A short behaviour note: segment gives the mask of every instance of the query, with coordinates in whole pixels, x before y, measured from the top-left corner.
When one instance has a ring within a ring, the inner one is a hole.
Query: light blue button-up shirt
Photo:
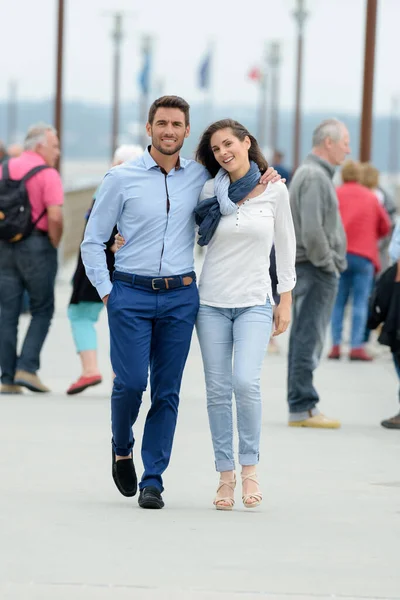
[[[101,298],[109,294],[112,289],[104,251],[105,243],[109,238],[115,225],[126,240],[125,245],[115,254],[115,269],[127,273],[155,277],[161,276],[165,277],[191,272],[194,268],[194,260],[195,224],[193,212],[204,184],[210,176],[207,170],[197,162],[181,158],[178,167],[167,174],[161,170],[147,149],[140,158],[117,167],[112,168],[106,175],[97,193],[96,200],[87,225],[81,248],[82,257],[88,278],[96,288]]]

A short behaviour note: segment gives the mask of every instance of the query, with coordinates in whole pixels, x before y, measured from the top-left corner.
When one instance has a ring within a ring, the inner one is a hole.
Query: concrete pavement
[[[287,337],[279,339],[281,354],[266,357],[262,376],[264,407],[260,477],[264,494],[263,506],[251,511],[243,508],[238,487],[235,508],[231,513],[215,511],[212,502],[217,484],[207,420],[202,369],[198,343],[194,338],[183,382],[180,414],[171,464],[165,477],[164,511],[141,511],[135,499],[127,499],[118,494],[110,475],[109,395],[111,387],[106,317],[103,312],[99,326],[100,361],[105,383],[78,396],[67,397],[64,390],[80,374],[66,315],[71,265],[62,272],[57,288],[57,312],[43,354],[41,377],[52,388],[52,394],[0,398],[0,432],[3,448],[0,459],[0,600],[166,600],[349,599],[400,599],[400,432],[383,430],[378,423],[397,410],[397,381],[387,352],[378,347],[379,356],[373,364],[323,361],[316,376],[323,411],[344,421],[340,431],[317,431],[287,428],[285,397]],[[149,398],[147,392],[137,429],[139,441]],[[140,456],[135,457],[140,471]]]

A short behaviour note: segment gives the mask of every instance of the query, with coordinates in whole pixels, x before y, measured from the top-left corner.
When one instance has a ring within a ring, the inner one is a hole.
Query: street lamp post
[[[257,83],[259,94],[257,121],[257,137],[260,148],[265,152],[268,140],[267,137],[267,113],[268,97],[267,99],[268,91],[268,46],[265,44],[261,67],[256,67],[251,70],[249,74],[250,78]]]
[[[363,96],[362,107],[362,114],[360,140],[360,158],[361,162],[368,162],[371,157],[372,131],[373,105],[374,71],[377,10],[378,0],[367,0],[366,22],[365,43],[364,68]]]
[[[389,123],[389,143],[388,172],[393,182],[396,182],[399,170],[399,120],[400,96],[393,96],[391,110],[391,115]]]
[[[279,113],[279,69],[281,62],[281,47],[279,42],[272,42],[269,47],[268,60],[271,77],[270,117],[270,134],[269,145],[272,152],[277,151],[278,141]]]
[[[303,53],[303,42],[304,24],[308,14],[305,8],[305,0],[297,0],[297,5],[296,10],[292,13],[295,19],[298,27],[297,48],[297,61],[296,84],[295,117],[293,149],[293,171],[298,167],[300,160],[301,125],[301,103],[302,81]]]
[[[259,91],[260,95],[259,99],[258,128],[258,142],[262,150],[265,151],[267,142],[266,127],[267,105],[268,79],[267,70],[264,64],[261,73],[259,83]]]
[[[118,145],[120,121],[120,84],[121,50],[121,43],[123,38],[122,25],[122,14],[117,12],[114,16],[114,29],[112,36],[114,43],[113,83],[113,94],[112,117],[111,159],[111,161]]]
[[[149,105],[149,97],[151,84],[152,56],[153,40],[151,36],[145,33],[142,38],[142,69],[139,82],[140,86],[139,111],[139,144],[145,149],[149,143],[149,139],[145,127],[147,121]]]
[[[57,32],[57,48],[56,71],[56,93],[54,111],[54,124],[58,134],[61,150],[62,138],[62,124],[63,126],[62,117],[62,104],[63,82],[63,52],[64,30],[64,0],[58,0]],[[58,161],[57,168],[60,169],[60,161]]]

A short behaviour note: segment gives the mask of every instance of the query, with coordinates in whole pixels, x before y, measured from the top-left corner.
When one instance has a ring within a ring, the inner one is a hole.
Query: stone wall
[[[67,191],[65,195],[64,212],[64,232],[60,250],[61,256],[61,262],[65,263],[77,254],[82,238],[83,232],[85,225],[85,214],[91,206],[96,187],[88,187]]]

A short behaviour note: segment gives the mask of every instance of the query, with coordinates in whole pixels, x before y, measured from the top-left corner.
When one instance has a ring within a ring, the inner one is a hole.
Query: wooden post
[[[375,50],[377,12],[377,0],[367,0],[366,24],[365,43],[364,68],[364,77],[361,126],[360,139],[360,162],[367,162],[371,160],[372,129],[373,105],[374,72]]]
[[[57,34],[57,49],[56,72],[56,93],[54,111],[54,125],[57,130],[61,149],[62,145],[63,111],[62,112],[63,104],[63,52],[64,30],[64,0],[58,0]],[[55,167],[60,171],[60,159]]]

